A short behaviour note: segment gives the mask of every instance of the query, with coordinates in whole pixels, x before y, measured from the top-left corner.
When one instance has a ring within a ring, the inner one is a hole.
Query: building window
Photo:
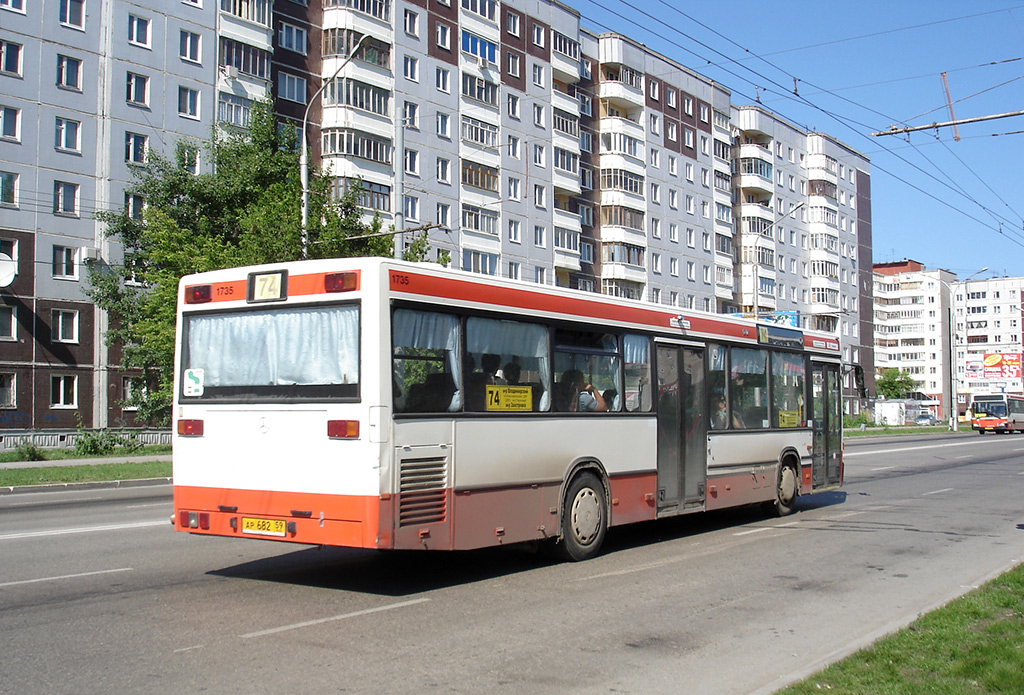
[[[438,136],[445,138],[450,138],[450,114],[438,112],[436,115],[436,127]]]
[[[302,104],[306,103],[306,79],[284,72],[278,72],[278,97],[287,100]]]
[[[24,0],[0,0],[0,8],[19,12],[24,14]]]
[[[443,228],[450,228],[450,205],[445,203],[438,203],[436,207],[436,223]]]
[[[181,30],[179,36],[179,55],[181,59],[199,64],[201,55],[201,39],[200,35],[189,31]]]
[[[200,91],[179,85],[178,92],[178,112],[180,116],[195,119],[199,119],[199,92]]]
[[[52,267],[52,277],[62,279],[77,279],[77,248],[55,245],[53,246]]]
[[[128,72],[126,82],[126,102],[132,105],[139,106],[148,106],[148,89],[149,77],[131,72]]]
[[[532,70],[533,78],[533,84],[539,87],[544,87],[544,70],[543,66],[538,64],[534,64]]]
[[[124,196],[124,206],[125,212],[131,219],[142,220],[144,214],[145,200],[142,195],[129,193],[126,192]]]
[[[270,26],[269,20],[270,14],[270,0],[220,0],[220,9],[231,14],[264,26]],[[359,9],[363,9],[364,5],[369,5],[369,2],[358,3]],[[388,4],[379,2],[372,4],[381,5]],[[355,3],[344,3],[351,6]],[[325,5],[336,3],[325,3]]]
[[[510,219],[508,222],[508,238],[509,242],[518,244],[521,243],[521,220]]]
[[[419,152],[416,150],[407,148],[405,151],[405,173],[418,176],[419,172]]]
[[[581,242],[580,246],[581,262],[590,263],[594,263],[594,244],[590,242]]]
[[[534,204],[536,208],[546,209],[546,187],[541,184],[535,184],[534,189]]]
[[[17,404],[16,399],[16,376],[12,373],[0,373],[0,408],[15,408]]]
[[[74,408],[77,404],[77,377],[69,375],[51,376],[51,387],[50,408]]]
[[[436,176],[438,181],[445,184],[450,184],[450,160],[448,159],[439,157],[437,160]]]
[[[418,19],[419,17],[418,13],[406,8],[404,12],[404,29],[406,34],[414,37],[418,37],[419,31]]]
[[[514,77],[519,77],[520,71],[520,56],[514,53],[509,52],[507,55],[507,62],[506,73]]]
[[[506,29],[507,33],[518,38],[520,35],[520,30],[521,18],[519,14],[509,11],[506,16]]]
[[[542,225],[535,225],[534,232],[534,245],[539,248],[544,248],[546,245],[546,228]]]
[[[446,50],[450,50],[451,38],[451,30],[449,26],[445,24],[440,23],[436,25],[436,34],[435,38],[437,46]]]
[[[17,203],[18,181],[19,177],[17,173],[0,171],[0,205],[7,207],[17,207]]]
[[[303,28],[282,22],[279,29],[278,36],[278,46],[285,49],[299,54],[306,55],[307,51],[307,31]]]
[[[54,192],[53,211],[56,214],[69,215],[78,215],[78,207],[79,185],[77,184],[59,181],[54,181]]]
[[[218,121],[224,123],[240,127],[247,127],[251,113],[252,101],[247,99],[223,92],[219,92],[218,97]]]
[[[60,310],[56,309],[52,311],[51,336],[51,342],[58,343],[79,343],[78,333],[79,312],[72,310]]]
[[[508,279],[519,280],[520,278],[520,269],[521,267],[519,262],[509,261],[508,264]]]
[[[546,284],[546,268],[538,265],[535,269],[535,282],[538,284]]]
[[[81,73],[82,61],[78,59],[62,55],[58,55],[57,60],[57,86],[68,89],[81,90]]]
[[[12,341],[16,339],[16,333],[15,310],[14,306],[0,305],[0,340],[7,341]]]
[[[535,46],[543,48],[545,45],[545,31],[543,26],[533,24],[532,39]]]
[[[419,198],[414,196],[405,196],[404,205],[404,211],[406,220],[419,220]]]
[[[0,72],[15,75],[21,75],[21,45],[7,41],[0,41]]]
[[[271,58],[269,52],[244,43],[221,37],[220,42],[220,50],[219,65],[226,68],[233,67],[241,73],[265,79],[269,76],[268,67]]]
[[[59,11],[59,20],[62,25],[80,29],[84,29],[84,0],[60,0]]]
[[[446,93],[450,93],[450,73],[449,69],[438,67],[436,71],[436,89],[441,92]]]
[[[403,74],[406,79],[413,81],[418,81],[418,61],[416,58],[409,56],[405,56],[403,66]]]
[[[55,149],[74,152],[80,151],[80,122],[60,117],[57,117],[55,123]]]
[[[519,107],[520,101],[518,96],[510,94],[509,93],[507,102],[508,114],[511,118],[519,119],[520,115]]]
[[[150,22],[149,18],[144,18],[129,14],[128,19],[128,40],[131,44],[143,47],[149,47],[150,43],[150,38],[149,34]]]
[[[418,110],[418,103],[405,101],[403,105],[403,125],[407,128],[417,130],[419,129]]]
[[[126,132],[125,137],[125,161],[132,164],[145,164],[146,160],[148,145],[148,136],[136,133]]]
[[[20,141],[20,109],[4,106],[0,106],[0,139],[12,141]]]

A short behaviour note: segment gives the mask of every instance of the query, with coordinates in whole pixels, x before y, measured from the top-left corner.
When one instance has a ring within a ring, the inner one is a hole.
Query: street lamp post
[[[954,284],[964,285],[973,278],[989,270],[987,266],[970,275],[962,281],[955,283],[947,283],[939,279],[940,283],[947,286],[950,292],[950,302],[948,311],[949,337],[950,385],[950,397],[948,402],[949,410],[949,415],[952,419],[952,431],[959,432],[959,408],[957,402],[957,379],[955,340],[956,333],[955,328],[955,313],[953,309],[953,299],[955,295]]]
[[[308,143],[307,132],[309,112],[312,106],[327,87],[337,78],[340,73],[356,55],[363,42],[371,38],[369,34],[364,34],[352,48],[347,58],[343,60],[331,77],[325,81],[307,103],[303,117],[301,135],[301,145],[299,161],[302,191],[301,208],[301,255],[303,259],[307,256],[308,244],[309,165],[308,156]]]

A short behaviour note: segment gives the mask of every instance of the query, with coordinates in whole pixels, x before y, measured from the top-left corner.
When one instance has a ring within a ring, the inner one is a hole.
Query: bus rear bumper
[[[283,541],[304,544],[368,548],[378,548],[378,525],[381,503],[378,497],[368,497],[176,486],[174,492],[174,514],[172,521],[176,530],[195,534]]]

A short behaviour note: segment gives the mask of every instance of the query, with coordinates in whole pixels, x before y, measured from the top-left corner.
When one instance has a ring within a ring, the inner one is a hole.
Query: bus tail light
[[[190,286],[185,288],[185,304],[197,304],[210,302],[212,299],[212,285],[198,285],[196,286]]]
[[[206,512],[192,512],[184,510],[179,510],[179,525],[183,528],[198,528],[204,530],[210,530],[210,514]]]
[[[342,439],[357,439],[359,436],[359,421],[355,420],[329,420],[327,423],[327,433],[329,438]]]
[[[353,291],[358,289],[358,274],[354,272],[341,272],[339,273],[332,273],[325,275],[325,291],[329,293]]]
[[[204,421],[196,419],[180,419],[177,424],[177,434],[183,436],[203,436],[204,432]]]

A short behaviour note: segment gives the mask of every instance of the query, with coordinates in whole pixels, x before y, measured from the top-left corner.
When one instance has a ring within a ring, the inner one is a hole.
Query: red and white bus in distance
[[[972,428],[980,434],[988,432],[1001,433],[1011,433],[1015,431],[1024,431],[1024,395],[999,393],[997,394],[979,394],[974,396],[970,405]]]
[[[332,259],[223,270],[186,277],[180,282],[174,413],[174,524],[181,532],[376,549],[469,549],[527,541],[550,541],[567,559],[583,560],[597,553],[609,526],[759,502],[776,514],[789,514],[798,495],[840,486],[843,478],[839,343],[833,337],[588,293],[527,284],[421,264],[378,259]]]

